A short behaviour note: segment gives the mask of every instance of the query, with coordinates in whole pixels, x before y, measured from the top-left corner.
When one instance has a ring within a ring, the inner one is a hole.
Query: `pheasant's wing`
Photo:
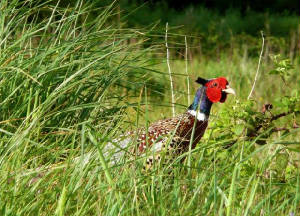
[[[144,130],[139,134],[138,139],[138,148],[140,153],[143,153],[147,148],[147,146],[150,147],[156,151],[156,150],[160,150],[163,145],[162,145],[167,136],[171,134],[175,136],[172,138],[179,138],[180,135],[184,125],[186,126],[187,122],[191,123],[192,122],[188,119],[191,117],[185,114],[183,114],[172,118],[161,120],[158,121],[152,124],[148,129],[148,131]],[[155,144],[155,146],[152,145]]]

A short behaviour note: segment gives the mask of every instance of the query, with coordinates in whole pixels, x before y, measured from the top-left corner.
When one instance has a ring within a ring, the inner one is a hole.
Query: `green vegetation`
[[[177,114],[184,111],[198,86],[193,80],[200,76],[207,78],[225,76],[237,92],[237,96],[228,99],[225,104],[218,104],[213,107],[208,130],[196,149],[190,152],[192,160],[181,163],[179,158],[167,165],[157,164],[148,172],[143,171],[144,156],[125,158],[119,165],[110,165],[110,158],[104,157],[102,150],[105,145],[126,132],[158,119],[171,116],[169,78],[165,56],[164,31],[156,27],[135,28],[119,21],[114,4],[99,8],[79,1],[71,6],[62,6],[55,2],[4,0],[0,2],[0,209],[0,215],[240,215],[296,215],[300,214],[299,133],[299,53],[295,51],[298,38],[293,40],[267,35],[267,42],[257,83],[251,100],[247,100],[255,76],[261,43],[261,38],[245,34],[230,37],[228,45],[224,46],[217,40],[212,43],[203,42],[202,52],[192,44],[196,41],[187,34],[188,56],[187,65],[192,95],[187,95],[187,84],[184,36],[188,33],[180,28],[170,28],[169,41],[171,56],[171,66],[174,82]],[[282,49],[273,49],[273,41],[284,41]],[[269,102],[274,107],[264,106],[265,111],[261,113],[261,107]],[[209,36],[221,37],[217,32],[210,32]],[[241,35],[252,40],[240,41]],[[277,120],[272,118],[283,113]]]
[[[299,51],[296,47],[299,42],[299,33],[300,29],[299,20],[299,15],[285,11],[280,13],[278,12],[270,13],[268,9],[265,13],[252,10],[249,8],[243,12],[236,8],[229,8],[222,12],[218,11],[222,8],[228,8],[228,5],[222,5],[217,9],[208,9],[202,6],[188,6],[181,10],[176,10],[169,7],[173,5],[170,1],[169,6],[162,1],[155,4],[146,3],[138,8],[137,4],[138,0],[128,1],[121,1],[118,11],[125,15],[120,18],[119,22],[121,26],[128,27],[136,27],[143,28],[156,22],[156,27],[153,33],[160,34],[164,31],[166,22],[174,29],[172,37],[177,49],[173,50],[183,53],[182,49],[179,45],[182,40],[183,35],[189,36],[189,46],[194,48],[190,52],[202,57],[202,53],[210,57],[218,56],[226,49],[233,51],[244,50],[246,46],[248,49],[248,55],[255,56],[260,48],[260,41],[256,39],[260,36],[260,31],[263,30],[267,37],[266,50],[266,57],[269,51],[289,55],[293,59],[294,53]],[[257,2],[257,4],[266,4],[261,2]],[[154,43],[159,42],[155,38]],[[221,3],[223,1],[214,1]],[[228,0],[225,4],[229,4]]]

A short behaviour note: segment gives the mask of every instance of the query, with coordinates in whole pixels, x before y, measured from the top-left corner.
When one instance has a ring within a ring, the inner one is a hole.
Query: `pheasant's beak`
[[[234,92],[234,88],[233,90],[228,84],[226,87],[226,89],[222,90],[224,92],[228,94],[231,94],[236,95],[235,90]]]

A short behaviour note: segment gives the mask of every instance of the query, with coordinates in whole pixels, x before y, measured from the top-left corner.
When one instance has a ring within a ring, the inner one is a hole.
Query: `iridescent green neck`
[[[200,109],[200,113],[203,113],[209,116],[212,104],[212,103],[208,98],[206,95],[206,87],[204,86],[200,88],[197,91],[193,102],[188,109],[196,111]]]

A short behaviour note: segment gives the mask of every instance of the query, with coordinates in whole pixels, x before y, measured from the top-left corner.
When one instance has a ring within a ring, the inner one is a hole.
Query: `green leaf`
[[[269,74],[274,75],[278,75],[279,73],[280,72],[276,70],[273,70],[269,71]]]
[[[244,129],[244,125],[240,124],[236,125],[233,129],[233,132],[237,135],[241,135]]]

